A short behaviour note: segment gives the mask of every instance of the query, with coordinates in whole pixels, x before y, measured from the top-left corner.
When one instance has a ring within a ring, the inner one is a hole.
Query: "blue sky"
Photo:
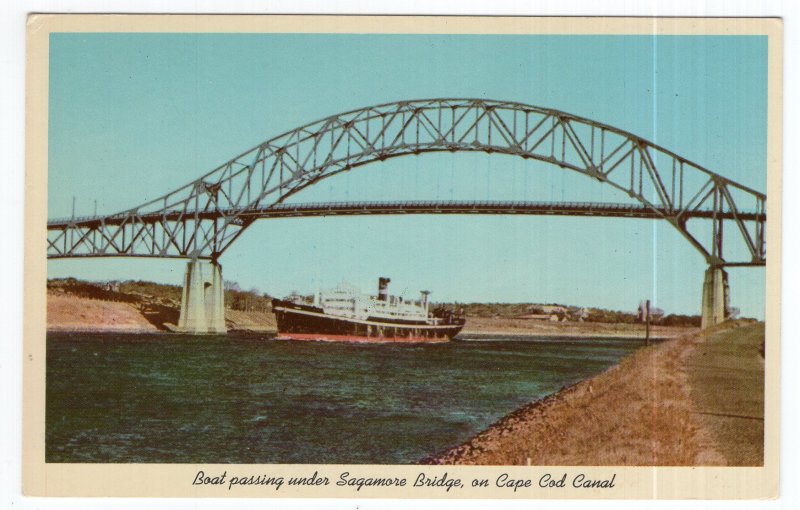
[[[51,37],[49,135],[49,217],[69,216],[75,195],[79,214],[107,213],[135,206],[183,184],[262,141],[310,121],[355,108],[404,99],[435,97],[476,97],[515,101],[562,110],[628,130],[755,190],[766,191],[766,37],[685,36],[560,36],[161,34],[55,34]],[[222,257],[224,278],[277,295],[329,286],[345,280],[372,291],[378,276],[392,277],[392,291],[412,296],[425,287],[440,301],[550,302],[630,310],[647,297],[669,313],[698,313],[704,259],[665,221],[589,218],[416,216],[273,220],[256,222]],[[448,154],[398,158],[327,179],[298,194],[295,200],[481,199],[625,201],[626,197],[582,177],[548,165],[500,155]],[[95,280],[136,278],[179,284],[186,264],[180,260],[94,259],[49,261],[49,277],[73,276]],[[764,317],[764,269],[730,269],[732,301],[746,316]]]

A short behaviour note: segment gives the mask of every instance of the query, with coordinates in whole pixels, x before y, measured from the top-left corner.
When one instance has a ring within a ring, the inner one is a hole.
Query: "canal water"
[[[354,463],[399,464],[415,463],[425,457],[466,440],[516,408],[603,371],[640,346],[642,341],[615,339],[561,339],[481,337],[441,344],[415,345],[359,345],[336,343],[279,341],[246,336],[200,337],[173,335],[90,334],[47,334],[46,462],[181,463]]]

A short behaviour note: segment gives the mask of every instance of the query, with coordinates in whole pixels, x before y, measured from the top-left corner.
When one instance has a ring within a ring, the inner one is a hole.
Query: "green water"
[[[586,340],[510,339],[496,336],[428,345],[356,345],[336,343],[279,341],[249,337],[197,337],[174,335],[47,334],[46,462],[273,463],[358,463],[399,464],[414,463],[431,454],[460,443],[518,407],[585,378],[598,374],[640,346],[640,342],[616,339]]]

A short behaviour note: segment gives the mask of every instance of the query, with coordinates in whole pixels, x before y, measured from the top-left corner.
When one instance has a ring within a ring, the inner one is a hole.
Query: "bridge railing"
[[[557,202],[535,201],[493,200],[424,200],[422,201],[370,201],[348,202],[343,201],[329,202],[312,202],[282,203],[256,208],[234,209],[220,209],[219,214],[233,212],[246,213],[250,211],[255,212],[309,210],[396,208],[404,209],[413,208],[447,207],[462,208],[477,207],[498,208],[520,208],[597,209],[612,210],[645,210],[649,208],[637,203],[601,202]],[[118,215],[93,215],[56,218],[48,220],[48,227],[57,227],[113,220],[125,217]],[[168,209],[154,213],[141,215],[145,217],[156,217],[183,214],[188,217],[192,216],[196,213],[206,214],[210,211],[203,210],[191,210]],[[701,213],[710,213],[711,209],[695,211]]]

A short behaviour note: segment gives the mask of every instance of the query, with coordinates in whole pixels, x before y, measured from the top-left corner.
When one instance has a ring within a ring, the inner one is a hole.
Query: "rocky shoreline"
[[[689,334],[642,349],[622,360],[620,364],[595,377],[565,388],[558,392],[514,411],[468,441],[422,460],[423,464],[511,465],[591,465],[682,466],[763,465],[763,361],[761,357],[764,332],[762,323],[738,321],[722,325],[708,332]],[[709,411],[718,401],[720,387],[727,391],[725,402],[734,402],[724,417]],[[731,366],[731,356],[738,358]],[[749,384],[739,384],[745,377]],[[702,376],[712,373],[713,379]]]

